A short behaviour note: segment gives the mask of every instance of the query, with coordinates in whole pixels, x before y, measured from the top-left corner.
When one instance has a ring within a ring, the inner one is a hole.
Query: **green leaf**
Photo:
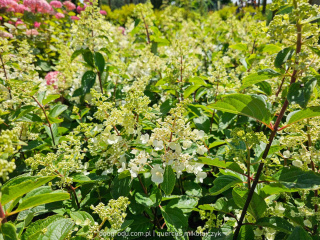
[[[237,240],[238,240],[255,239],[255,235],[253,229],[254,228],[250,225],[242,225]]]
[[[70,219],[64,219],[66,218],[55,221],[48,226],[47,229],[46,233],[44,235],[41,239],[42,240],[64,240],[72,229],[74,224],[72,220]]]
[[[258,195],[258,194],[254,192],[253,196],[248,208],[248,212],[256,219],[259,219],[263,214],[267,208],[267,206],[263,198]],[[248,191],[247,190],[243,190],[240,188],[236,187],[234,188],[233,189],[232,194],[234,201],[238,206],[238,207],[243,208],[246,201],[248,195]]]
[[[105,60],[102,54],[98,52],[96,52],[94,53],[94,57],[95,65],[97,66],[100,73],[101,74],[103,73],[105,65]]]
[[[196,76],[197,77],[193,77],[189,79],[188,78],[188,82],[193,83],[196,85],[208,86],[207,85],[207,84],[203,78]]]
[[[210,129],[210,121],[209,117],[205,116],[207,115],[203,115],[197,118],[194,118],[193,121],[197,129],[202,130],[207,133],[209,133]]]
[[[166,207],[170,207],[172,209],[177,208],[181,209],[183,213],[189,213],[197,206],[198,202],[197,198],[188,196],[186,196],[185,195],[178,198],[170,200],[170,201],[166,206]]]
[[[175,103],[176,102],[171,99],[167,99],[166,101],[162,103],[160,107],[160,113],[161,111],[162,115],[166,115],[170,110],[170,109],[174,107]]]
[[[1,227],[1,234],[4,240],[18,240],[18,238],[16,234],[16,230],[15,226],[11,223],[7,223],[9,222],[2,224]]]
[[[287,167],[280,169],[277,173],[273,175],[274,180],[275,179],[288,188],[295,188],[307,190],[315,190],[320,188],[320,174],[312,171],[304,171],[301,169],[293,166],[289,168]]]
[[[309,46],[309,47],[316,55],[320,56],[320,49],[316,48],[318,47],[313,47]]]
[[[37,109],[37,107],[30,105],[25,105],[27,106],[23,106],[19,108],[17,109],[19,110],[16,110],[11,118],[11,121],[15,121],[14,120],[22,117],[28,113],[34,110],[35,109]]]
[[[165,222],[168,229],[168,231],[175,233],[183,234],[184,230],[187,228],[188,224],[188,219],[186,218],[181,210],[177,208],[172,208],[165,206],[160,208]]]
[[[49,115],[51,118],[55,118],[57,117],[63,112],[68,109],[68,106],[66,105],[58,104],[60,105],[56,105],[52,108],[54,109],[51,109]]]
[[[267,45],[263,48],[263,52],[265,52],[271,54],[279,52],[281,49],[279,46],[273,44],[269,44]]]
[[[2,194],[1,199],[1,204],[4,205],[8,203],[8,202],[17,198],[24,195],[32,190],[41,186],[54,179],[56,176],[39,177],[23,176],[19,176],[21,177],[17,177],[10,180],[3,186],[1,190]]]
[[[287,121],[286,119],[287,125],[289,125],[293,124],[301,120],[315,117],[319,117],[320,115],[320,106],[313,106],[315,107],[310,107],[303,110],[301,110],[295,111],[291,113],[287,116]]]
[[[256,223],[256,225],[270,228],[273,228],[279,231],[287,233],[291,233],[293,229],[293,226],[286,220],[282,218],[278,217],[267,217],[263,218],[260,218]]]
[[[212,143],[211,143],[208,148],[210,149],[214,147],[226,144],[226,141],[216,141]]]
[[[256,85],[267,95],[269,96],[272,95],[272,88],[270,84],[268,82],[264,81],[262,82],[258,82],[260,83],[254,84]]]
[[[86,49],[81,49],[74,51],[72,55],[71,56],[71,62],[77,57],[86,51]]]
[[[93,55],[91,51],[89,50],[87,50],[82,53],[83,58],[87,64],[91,67],[94,67],[93,59]]]
[[[47,105],[46,104],[59,98],[60,98],[60,95],[58,94],[53,94],[55,95],[50,95],[45,98],[42,102],[43,105]]]
[[[155,201],[145,194],[144,193],[136,192],[135,197],[136,202],[146,207],[150,207],[155,205],[156,201]]]
[[[277,55],[274,63],[275,67],[279,68],[291,58],[295,51],[292,47],[287,47],[289,48],[285,48],[278,53]]]
[[[161,188],[164,192],[166,195],[170,195],[172,192],[174,188],[176,180],[176,177],[172,168],[170,165],[167,165],[163,177],[163,183],[160,184]]]
[[[31,122],[29,123],[38,122],[43,122],[41,118],[37,115],[32,113],[28,113],[16,120],[16,121]]]
[[[91,225],[92,224],[95,222],[92,216],[88,213],[84,211],[78,211],[76,212],[72,212],[70,213],[70,217],[74,220],[77,225],[81,225],[85,223],[86,219],[88,219],[91,221]]]
[[[254,84],[256,84],[272,78],[275,77],[277,77],[281,75],[281,73],[279,73],[271,69],[264,69],[249,75],[242,80],[242,85],[239,90],[240,91],[241,91],[250,86]]]
[[[266,103],[259,98],[255,96],[248,95],[242,94],[231,94],[225,96],[222,100],[215,103],[207,106],[207,107],[225,112],[247,116],[255,119],[261,122],[269,127],[269,124],[271,120],[271,114],[266,105]]]
[[[213,187],[209,189],[209,191],[211,194],[212,195],[217,195],[225,191],[234,186],[238,183],[242,183],[242,180],[234,176],[226,175],[221,175],[213,181],[214,186]]]
[[[26,200],[22,199],[22,202],[14,212],[19,212],[23,210],[37,206],[44,204],[53,202],[66,200],[70,198],[70,195],[67,193],[57,192],[53,192],[51,193],[39,194],[35,196],[27,198]]]
[[[295,227],[293,231],[289,237],[288,236],[287,240],[312,240],[312,237],[300,226],[296,226],[298,227]]]
[[[271,183],[267,185],[260,189],[259,194],[265,198],[271,195],[278,194],[284,192],[296,192],[299,190],[297,189],[290,189],[286,187],[279,183]]]
[[[237,44],[229,46],[229,48],[236,49],[234,50],[247,51],[248,49],[247,44],[239,43],[237,43]]]
[[[111,194],[114,199],[116,199],[120,197],[121,196],[128,196],[130,192],[131,184],[132,186],[131,178],[129,177],[121,178],[117,177],[112,181],[111,190]]]
[[[190,85],[184,92],[184,98],[187,98],[199,88],[203,86],[201,84],[197,84],[195,85]]]
[[[62,216],[57,215],[53,215],[44,219],[39,220],[30,224],[23,235],[22,234],[22,239],[25,240],[29,240],[38,239],[38,237],[41,233],[42,234],[43,229],[47,228],[52,222],[60,220],[65,218]]]
[[[92,71],[88,71],[86,72],[85,72],[81,80],[82,88],[84,94],[85,94],[89,93],[91,88],[94,86],[96,79],[96,73],[95,73]]]
[[[299,104],[302,108],[306,108],[307,105],[311,97],[315,87],[317,83],[317,79],[314,78],[314,79],[308,81],[304,84],[300,83],[295,83],[291,84],[287,96],[288,101],[292,104]]]
[[[300,23],[302,24],[311,23],[309,22],[318,21],[320,19],[320,15],[315,16],[304,20]]]
[[[216,167],[228,169],[233,171],[242,173],[243,171],[237,163],[233,162],[227,162],[223,161],[218,158],[213,159],[206,157],[199,157],[197,162],[205,164],[211,166],[216,166]]]

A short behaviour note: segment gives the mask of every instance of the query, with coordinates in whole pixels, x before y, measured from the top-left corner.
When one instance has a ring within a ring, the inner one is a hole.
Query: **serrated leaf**
[[[94,53],[94,57],[95,65],[97,66],[100,73],[101,74],[103,73],[105,65],[105,60],[102,54],[98,52],[96,52]]]
[[[282,74],[270,69],[264,69],[249,75],[242,80],[242,85],[239,90],[241,91],[246,88],[250,86],[269,79],[280,76]]]
[[[1,190],[2,194],[1,199],[1,204],[4,205],[10,201],[15,199],[31,191],[32,190],[41,186],[55,178],[56,176],[39,177],[35,177],[27,176],[29,177],[22,176],[24,177],[20,177],[14,178],[9,181],[3,186]]]
[[[91,88],[94,86],[96,79],[96,73],[95,73],[92,71],[87,71],[87,73],[86,71],[82,77],[81,81],[83,93],[87,94],[88,93],[89,93]]]
[[[55,221],[48,226],[47,229],[46,233],[44,235],[41,239],[42,240],[64,240],[72,229],[74,224],[72,220],[64,218],[65,219],[62,219]]]
[[[224,96],[224,98],[216,103],[208,105],[207,107],[213,109],[219,110],[223,112],[227,112],[235,114],[238,114],[253,118],[259,121],[269,127],[269,124],[271,120],[271,114],[266,105],[266,103],[259,98],[254,96],[242,94],[232,94]]]
[[[170,195],[172,192],[174,188],[176,180],[176,175],[175,175],[173,170],[171,166],[169,165],[167,165],[163,177],[163,181],[160,186],[161,186],[161,188],[164,192],[166,195]]]
[[[213,187],[209,189],[210,194],[213,195],[217,195],[225,191],[234,186],[238,183],[242,183],[242,180],[234,176],[226,175],[221,175],[213,181]]]
[[[274,63],[275,67],[279,68],[290,59],[291,59],[291,58],[295,51],[292,47],[287,47],[280,51],[277,55]]]
[[[302,108],[306,108],[307,105],[311,97],[315,87],[317,83],[317,79],[314,78],[314,79],[308,81],[304,84],[300,83],[295,83],[291,84],[288,92],[287,97],[288,101],[292,104],[299,104]]]
[[[19,108],[17,108],[19,109],[15,111],[11,118],[12,121],[14,121],[14,120],[22,117],[28,113],[34,110],[35,109],[37,109],[37,107],[32,105],[25,105],[27,106],[23,106]]]
[[[30,240],[37,239],[40,234],[42,233],[43,229],[47,228],[50,224],[61,219],[65,219],[64,218],[63,216],[54,215],[43,219],[39,220],[30,224],[23,235],[22,234],[22,239],[25,240]]]

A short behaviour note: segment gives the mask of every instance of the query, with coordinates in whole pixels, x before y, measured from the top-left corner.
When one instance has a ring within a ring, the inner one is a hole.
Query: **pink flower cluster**
[[[65,17],[66,16],[62,13],[56,13],[55,16],[57,19],[60,19]]]
[[[84,7],[79,6],[77,7],[77,11],[79,14],[86,9],[86,5],[82,6]]]
[[[47,85],[51,85],[58,81],[58,78],[57,78],[60,72],[58,71],[51,71],[53,72],[49,72],[45,77],[46,83]]]
[[[49,3],[45,0],[24,0],[23,4],[27,7],[34,13],[38,12],[45,13],[52,13],[53,9]]]
[[[64,5],[66,9],[70,11],[75,9],[76,7],[73,3],[69,1],[66,1],[62,4]]]
[[[57,8],[61,8],[62,7],[62,3],[59,1],[54,1],[56,0],[50,2],[50,4],[51,6]]]
[[[104,10],[100,10],[100,14],[105,15],[107,15],[107,12]]]
[[[13,38],[13,35],[7,32],[1,31],[0,32],[0,37],[3,38]]]
[[[26,35],[29,36],[34,36],[39,35],[39,32],[35,29],[30,29],[26,31]]]

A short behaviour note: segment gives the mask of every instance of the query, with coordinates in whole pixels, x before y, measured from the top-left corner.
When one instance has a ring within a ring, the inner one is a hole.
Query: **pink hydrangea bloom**
[[[71,16],[70,18],[73,20],[79,20],[80,18],[76,16]]]
[[[51,6],[57,8],[61,8],[62,7],[62,3],[59,1],[54,1],[56,0],[50,2],[50,4]]]
[[[0,32],[0,37],[3,38],[13,38],[13,35],[7,32],[1,31]]]
[[[35,28],[39,28],[41,24],[40,22],[34,22],[34,26]]]
[[[39,35],[39,32],[35,29],[30,29],[26,31],[26,35],[29,36],[34,36]]]
[[[123,35],[126,35],[125,29],[126,28],[122,27],[117,28],[120,30]]]
[[[56,13],[55,16],[57,19],[60,19],[65,17],[66,16],[62,13]]]
[[[23,21],[19,19],[18,19],[15,24],[15,26],[21,25],[25,25]]]
[[[0,0],[0,7],[12,8],[14,9],[18,4],[16,1],[12,0]]]
[[[107,12],[104,10],[100,10],[100,14],[105,15],[107,15]]]
[[[28,11],[30,9],[28,8],[22,4],[18,4],[14,9],[14,12],[19,13],[24,13],[24,11]]]
[[[76,7],[73,3],[69,1],[66,1],[62,4],[64,5],[66,9],[70,10],[74,10]]]
[[[78,6],[77,8],[77,12],[80,13],[85,10],[86,6],[85,4],[83,7]]]
[[[53,72],[49,72],[45,77],[46,83],[47,85],[51,85],[58,81],[58,76],[60,72],[58,71],[51,71]]]
[[[53,9],[52,8],[49,3],[45,0],[24,0],[23,4],[27,7],[29,7],[32,12],[35,13],[37,12],[42,13],[51,13]]]

